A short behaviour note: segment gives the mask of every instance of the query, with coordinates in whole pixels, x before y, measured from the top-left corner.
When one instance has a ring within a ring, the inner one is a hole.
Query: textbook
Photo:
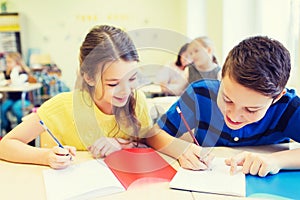
[[[224,163],[225,158],[215,158],[212,162],[212,166],[207,170],[201,170],[197,171],[180,168],[179,169],[174,177],[170,182],[169,187],[173,189],[185,190],[197,192],[211,193],[218,194],[235,196],[239,196],[246,197],[245,176],[242,172],[240,167],[238,167],[238,171],[233,175],[230,174],[230,166],[228,166]]]
[[[125,149],[112,153],[104,159],[96,159],[77,164],[72,165],[65,169],[60,170],[48,169],[43,171],[47,200],[57,200],[68,199],[76,200],[89,199],[97,197],[125,191],[132,184],[140,179],[151,179],[169,181],[172,179],[176,172],[157,152],[149,148],[135,148],[131,149]]]

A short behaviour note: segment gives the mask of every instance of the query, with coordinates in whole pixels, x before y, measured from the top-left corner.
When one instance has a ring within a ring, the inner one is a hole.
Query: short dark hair
[[[246,39],[242,41],[229,52],[222,69],[222,77],[227,75],[238,83],[248,88],[270,97],[275,98],[280,94],[285,87],[289,78],[291,68],[289,51],[278,41],[264,36],[254,36]]]
[[[187,42],[186,44],[185,44],[181,47],[177,56],[177,61],[176,59],[175,65],[179,67],[182,66],[181,58],[183,53],[187,50],[188,44]]]

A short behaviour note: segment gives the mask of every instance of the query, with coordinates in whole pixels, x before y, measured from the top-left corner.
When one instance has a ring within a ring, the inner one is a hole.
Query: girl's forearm
[[[191,143],[185,141],[174,137],[170,135],[161,129],[156,125],[155,125],[149,133],[147,138],[146,139],[146,143],[153,148],[158,151],[165,154],[177,159],[178,157],[184,153],[191,144]]]
[[[22,142],[18,140],[13,139],[9,139],[3,138],[3,139],[0,143],[0,158],[7,161],[19,163],[26,163],[44,165],[48,165],[48,156],[47,156],[50,150],[51,149],[33,147]]]

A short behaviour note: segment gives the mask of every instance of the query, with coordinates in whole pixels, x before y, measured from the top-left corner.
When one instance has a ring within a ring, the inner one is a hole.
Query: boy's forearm
[[[299,157],[300,153],[300,148],[296,149],[290,150],[288,150],[276,152],[271,155],[274,156],[278,162],[281,169],[300,169],[300,161]]]

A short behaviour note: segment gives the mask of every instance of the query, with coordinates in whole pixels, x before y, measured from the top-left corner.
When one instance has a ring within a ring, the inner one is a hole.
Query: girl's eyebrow
[[[110,78],[112,79],[105,79],[105,81],[118,81],[122,79]],[[137,72],[133,74],[130,78],[131,78],[137,75],[138,72]]]

